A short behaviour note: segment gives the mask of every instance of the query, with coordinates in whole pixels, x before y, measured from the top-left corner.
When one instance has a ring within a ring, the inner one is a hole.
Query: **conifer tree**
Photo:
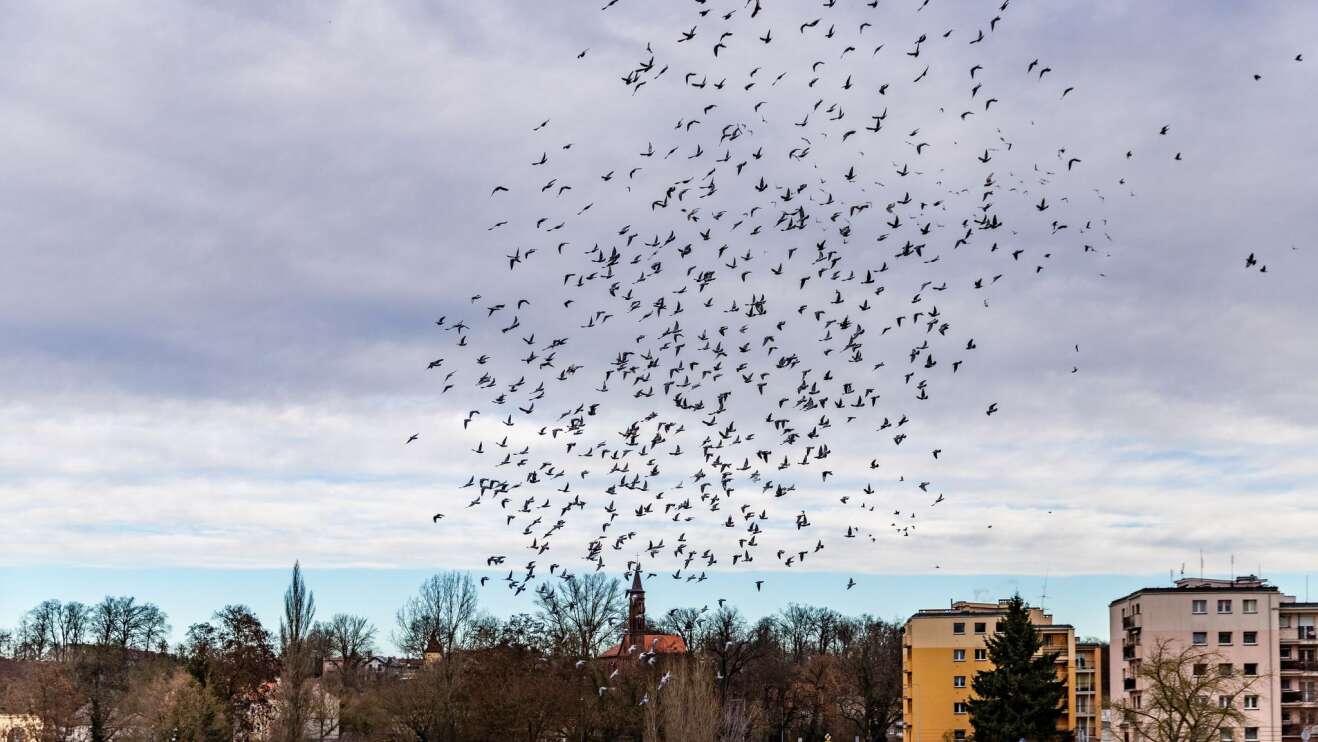
[[[1007,604],[1007,615],[997,624],[997,632],[986,643],[993,669],[976,674],[972,684],[975,696],[968,704],[976,742],[1049,742],[1062,738],[1056,726],[1063,713],[1060,705],[1066,694],[1065,684],[1058,677],[1055,665],[1056,653],[1037,654],[1042,647],[1042,639],[1029,618],[1028,608],[1017,594]]]

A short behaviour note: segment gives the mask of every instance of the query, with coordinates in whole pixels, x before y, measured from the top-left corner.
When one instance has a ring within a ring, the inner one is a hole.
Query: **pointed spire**
[[[634,567],[632,585],[630,592],[637,592],[635,593],[643,592],[643,588],[641,578],[641,566],[639,560]]]

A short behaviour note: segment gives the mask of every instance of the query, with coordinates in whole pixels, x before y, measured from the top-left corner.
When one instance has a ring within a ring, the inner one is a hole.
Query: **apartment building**
[[[1075,734],[1077,742],[1091,742],[1101,739],[1103,734],[1102,716],[1104,701],[1108,697],[1107,664],[1107,645],[1095,642],[1077,642],[1075,646],[1075,660],[1074,705],[1076,721]]]
[[[1110,672],[1112,699],[1138,705],[1143,702],[1144,681],[1138,677],[1140,663],[1156,645],[1166,640],[1174,647],[1198,646],[1214,653],[1220,668],[1258,679],[1237,701],[1247,720],[1239,729],[1223,730],[1222,742],[1277,742],[1301,734],[1301,718],[1313,718],[1318,702],[1306,701],[1305,688],[1313,689],[1318,677],[1318,664],[1312,664],[1318,640],[1301,639],[1313,633],[1300,630],[1303,625],[1313,626],[1313,618],[1318,612],[1311,604],[1299,604],[1264,580],[1251,575],[1232,579],[1183,578],[1170,587],[1145,588],[1110,602],[1109,617],[1113,651]],[[1292,664],[1284,670],[1280,663],[1283,646]],[[1289,627],[1283,636],[1283,622]]]
[[[1304,730],[1309,730],[1312,736],[1318,737],[1318,617],[1318,602],[1281,602],[1278,620],[1279,705],[1282,739],[1300,739]]]
[[[993,603],[954,602],[949,609],[920,610],[905,623],[903,646],[903,734],[905,742],[952,742],[969,738],[972,730],[967,704],[972,696],[971,684],[976,673],[991,669],[986,642],[1006,613],[1006,599]],[[1067,731],[1094,730],[1087,739],[1097,739],[1097,716],[1102,706],[1102,684],[1095,669],[1102,666],[1100,645],[1077,645],[1073,626],[1054,623],[1052,616],[1032,606],[1029,617],[1042,636],[1045,652],[1057,652],[1057,674],[1066,684],[1065,713],[1058,727]],[[1082,717],[1080,697],[1088,714]],[[1081,686],[1093,690],[1077,691]],[[1083,660],[1085,670],[1078,670]]]

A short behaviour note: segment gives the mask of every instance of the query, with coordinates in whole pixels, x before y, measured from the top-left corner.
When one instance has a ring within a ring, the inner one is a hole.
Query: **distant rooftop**
[[[968,617],[1000,617],[1006,615],[1010,599],[1001,599],[995,602],[952,601],[948,609],[922,609],[911,616],[911,620],[923,618]],[[1052,624],[1052,614],[1047,613],[1036,607],[1026,605],[1030,612],[1039,614],[1043,621],[1043,627],[1070,627],[1066,624]]]
[[[1228,592],[1280,592],[1277,587],[1268,583],[1266,579],[1253,575],[1245,575],[1231,579],[1209,578],[1182,578],[1175,581],[1173,587],[1150,587],[1142,588],[1110,602],[1110,606],[1133,598],[1143,594],[1175,593]]]

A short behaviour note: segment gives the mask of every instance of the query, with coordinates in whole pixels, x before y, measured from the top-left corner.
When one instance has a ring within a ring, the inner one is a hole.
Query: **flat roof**
[[[1110,607],[1116,604],[1133,598],[1143,594],[1155,594],[1178,593],[1182,594],[1203,593],[1280,593],[1279,587],[1271,585],[1253,586],[1231,585],[1218,586],[1212,585],[1202,585],[1198,586],[1168,587],[1150,587],[1142,588],[1122,597],[1113,600],[1109,603]]]

